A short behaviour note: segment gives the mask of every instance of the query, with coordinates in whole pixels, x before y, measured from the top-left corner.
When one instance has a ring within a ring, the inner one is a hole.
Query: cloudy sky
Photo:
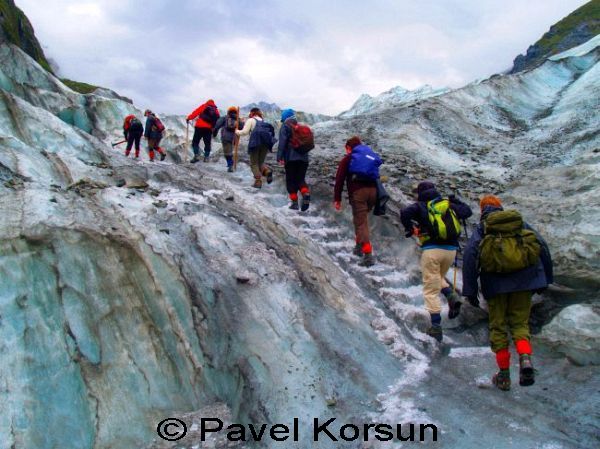
[[[219,107],[260,101],[275,102],[280,106],[313,112],[337,114],[350,107],[361,93],[375,95],[399,85],[412,90],[426,83],[436,87],[459,87],[473,81],[510,68],[515,55],[523,52],[553,24],[583,4],[587,0],[294,0],[43,0],[16,0],[16,4],[28,15],[47,55],[58,64],[61,76],[110,88],[133,99],[137,107],[175,114],[187,113],[208,98],[213,98]]]

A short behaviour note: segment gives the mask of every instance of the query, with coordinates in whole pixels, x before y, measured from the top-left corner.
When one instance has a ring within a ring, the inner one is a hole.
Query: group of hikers
[[[448,301],[448,319],[457,318],[465,301],[474,307],[479,307],[479,289],[488,305],[491,350],[495,353],[498,369],[492,380],[495,387],[505,391],[511,388],[509,342],[512,337],[519,359],[519,385],[528,386],[535,382],[530,340],[529,319],[533,294],[542,292],[554,281],[551,255],[544,239],[525,222],[517,210],[504,210],[499,197],[489,194],[480,199],[480,221],[470,236],[462,253],[462,295],[456,290],[456,277],[452,283],[446,279],[452,264],[456,273],[461,231],[473,213],[469,205],[453,195],[443,196],[432,182],[425,180],[414,187],[415,201],[401,210],[400,217],[407,238],[416,238],[421,251],[421,267],[424,303],[431,323],[426,333],[439,342],[443,341],[441,295]],[[230,107],[222,118],[213,100],[209,100],[187,116],[187,122],[195,120],[192,147],[194,156],[190,163],[200,161],[200,141],[204,143],[204,162],[208,162],[211,151],[211,140],[220,130],[223,152],[229,172],[235,170],[234,150],[241,136],[249,136],[248,150],[255,188],[262,188],[264,177],[269,185],[273,180],[273,171],[264,161],[277,142],[277,162],[285,168],[286,188],[292,210],[307,211],[310,204],[310,189],[305,179],[309,161],[309,152],[315,147],[311,128],[297,120],[294,110],[286,109],[281,112],[281,125],[277,140],[273,125],[266,122],[260,108],[252,108],[246,120],[239,118],[239,108]],[[382,208],[381,201],[387,194],[380,183],[379,168],[383,160],[356,135],[345,142],[345,155],[338,164],[334,189],[334,209],[339,212],[342,207],[342,194],[345,185],[351,207],[355,234],[354,254],[361,258],[360,264],[368,268],[375,264],[369,232],[368,214]],[[154,150],[164,159],[166,154],[159,145],[164,127],[158,118],[147,109],[145,133],[140,121],[130,114],[125,120],[124,129],[127,142],[126,157],[135,143],[135,156],[139,158],[139,142],[143,132],[147,138],[150,160],[154,160]]]

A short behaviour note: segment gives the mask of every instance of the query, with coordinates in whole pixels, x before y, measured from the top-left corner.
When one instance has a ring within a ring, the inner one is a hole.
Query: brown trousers
[[[376,203],[377,193],[376,186],[364,187],[356,190],[352,193],[351,202],[356,239],[357,244],[370,243],[369,234],[368,214],[374,207]]]
[[[260,147],[249,153],[251,169],[255,179],[260,179],[270,171],[270,168],[265,164],[265,160],[268,153],[269,149],[265,147]]]

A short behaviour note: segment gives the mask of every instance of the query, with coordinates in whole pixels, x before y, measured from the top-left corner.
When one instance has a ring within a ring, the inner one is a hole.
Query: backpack
[[[218,111],[216,107],[212,105],[207,105],[204,109],[202,113],[200,114],[200,118],[213,126],[215,125],[219,117],[219,115]]]
[[[461,228],[459,221],[453,209],[451,208],[449,199],[437,198],[426,203],[429,225],[427,241],[438,242],[446,242],[456,240],[460,234]]]
[[[153,129],[154,131],[162,133],[165,129],[165,127],[161,120],[156,116],[154,116],[153,119]]]
[[[358,145],[352,150],[349,168],[349,173],[359,180],[376,181],[379,177],[379,167],[383,162],[377,153],[376,153],[369,147],[365,145]]]
[[[235,131],[237,119],[229,116],[227,116],[226,119],[225,124],[225,128],[229,131]]]
[[[131,131],[139,131],[143,130],[143,126],[141,122],[137,117],[133,117],[129,122],[129,126],[128,130]]]
[[[248,151],[250,152],[255,150],[260,147],[267,147],[270,151],[275,143],[274,134],[274,127],[270,124],[260,120],[256,120],[256,124],[250,135],[248,146]]]
[[[506,210],[492,212],[483,220],[483,228],[484,236],[479,246],[479,264],[481,272],[490,273],[512,273],[537,264],[540,256],[541,246],[535,233],[531,230],[524,228],[522,216],[517,210]]]
[[[313,133],[311,129],[308,125],[301,123],[296,124],[288,123],[291,128],[292,132],[290,143],[291,147],[299,154],[306,154],[315,147],[314,142],[314,137]]]

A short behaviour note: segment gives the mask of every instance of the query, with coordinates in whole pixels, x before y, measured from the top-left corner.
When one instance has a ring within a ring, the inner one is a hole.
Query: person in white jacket
[[[262,176],[266,177],[267,183],[271,183],[273,179],[273,173],[271,168],[265,164],[266,155],[270,152],[275,141],[273,126],[265,122],[263,119],[262,113],[259,108],[252,108],[242,130],[236,130],[236,135],[241,136],[250,135],[248,146],[248,150],[250,158],[251,169],[254,176],[254,182],[253,187],[258,188],[262,188]]]

